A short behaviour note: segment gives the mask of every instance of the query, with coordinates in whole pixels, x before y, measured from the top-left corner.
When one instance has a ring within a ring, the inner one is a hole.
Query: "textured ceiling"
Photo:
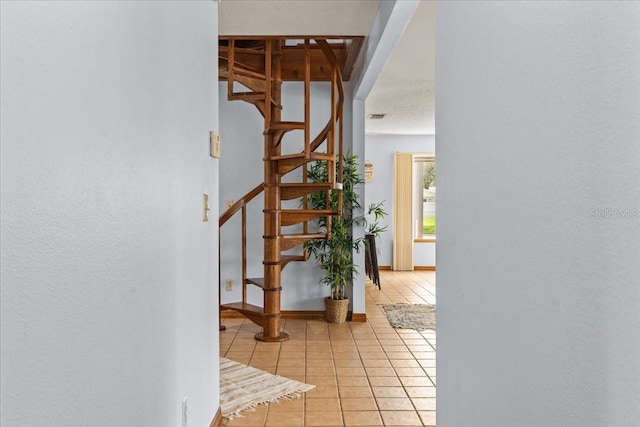
[[[314,35],[319,36],[342,35],[367,35],[375,17],[379,1],[374,0],[234,0],[220,0],[219,5],[219,35]]]
[[[435,57],[435,2],[422,0],[366,100],[365,107],[365,114],[386,114],[385,118],[379,120],[367,119],[365,127],[367,133],[374,134],[435,134],[434,105]]]
[[[371,134],[434,134],[435,12],[435,1],[422,0],[366,100],[365,114],[386,113],[386,118],[379,120],[366,119],[365,132]],[[219,0],[219,34],[224,35],[314,35],[319,36],[342,35],[368,35],[375,17],[379,1],[372,0]]]

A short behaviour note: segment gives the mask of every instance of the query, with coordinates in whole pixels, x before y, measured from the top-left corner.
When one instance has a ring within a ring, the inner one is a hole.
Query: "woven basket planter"
[[[325,313],[326,319],[328,323],[342,323],[346,322],[348,310],[349,303],[349,299],[338,300],[334,300],[329,297],[325,297]]]

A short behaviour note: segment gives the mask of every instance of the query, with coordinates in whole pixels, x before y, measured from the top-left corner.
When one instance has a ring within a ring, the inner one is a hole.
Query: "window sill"
[[[435,243],[436,241],[436,236],[434,235],[435,236],[430,236],[420,237],[414,238],[414,243]]]

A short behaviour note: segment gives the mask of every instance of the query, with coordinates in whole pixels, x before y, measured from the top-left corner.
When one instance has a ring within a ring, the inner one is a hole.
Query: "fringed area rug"
[[[230,419],[243,416],[239,412],[246,410],[255,410],[256,405],[274,402],[284,399],[300,398],[300,393],[314,389],[314,385],[305,384],[294,380],[279,376],[220,357],[220,392],[221,410],[223,417]]]
[[[435,306],[426,304],[401,304],[380,304],[384,311],[392,327],[409,329],[422,330],[430,329],[436,331]]]

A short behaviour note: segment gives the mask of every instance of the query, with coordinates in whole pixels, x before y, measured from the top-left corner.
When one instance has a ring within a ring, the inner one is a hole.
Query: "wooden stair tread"
[[[301,261],[307,261],[307,258],[303,255],[283,255],[281,258],[281,264],[285,264],[290,262]]]
[[[303,151],[302,153],[297,153],[277,156],[273,156],[269,159],[278,161],[297,160],[307,160],[311,161],[320,160],[334,160],[334,155],[323,153],[311,152],[308,158]]]
[[[327,182],[321,182],[319,183],[281,183],[278,185],[282,188],[332,188],[332,184]]]
[[[264,135],[271,134],[276,134],[290,131],[295,130],[304,130],[306,126],[305,122],[285,121],[274,122],[270,123],[268,127],[264,130]]]
[[[284,240],[298,240],[305,239],[303,240],[323,239],[327,237],[325,233],[316,233],[312,234],[283,234],[279,237]]]
[[[236,53],[253,54],[264,56],[265,50],[264,52],[264,47],[258,47],[255,49],[238,47],[236,46],[235,45],[234,50]],[[218,48],[220,53],[228,53],[230,47],[222,45],[218,45],[220,46]]]
[[[337,211],[328,209],[321,209],[323,210],[317,209],[282,209],[280,211],[281,215],[285,215],[306,214],[317,215],[321,216],[326,214],[330,215],[333,214],[337,214]]]
[[[231,100],[264,100],[265,96],[265,92],[235,92],[227,96]]]
[[[305,125],[305,122],[289,121],[275,121],[270,124],[270,128],[277,129],[288,129],[293,128],[300,129],[304,129]]]
[[[248,303],[238,302],[228,303],[220,305],[224,309],[228,309],[238,311],[238,312],[262,316],[264,313],[263,307],[256,306]]]

